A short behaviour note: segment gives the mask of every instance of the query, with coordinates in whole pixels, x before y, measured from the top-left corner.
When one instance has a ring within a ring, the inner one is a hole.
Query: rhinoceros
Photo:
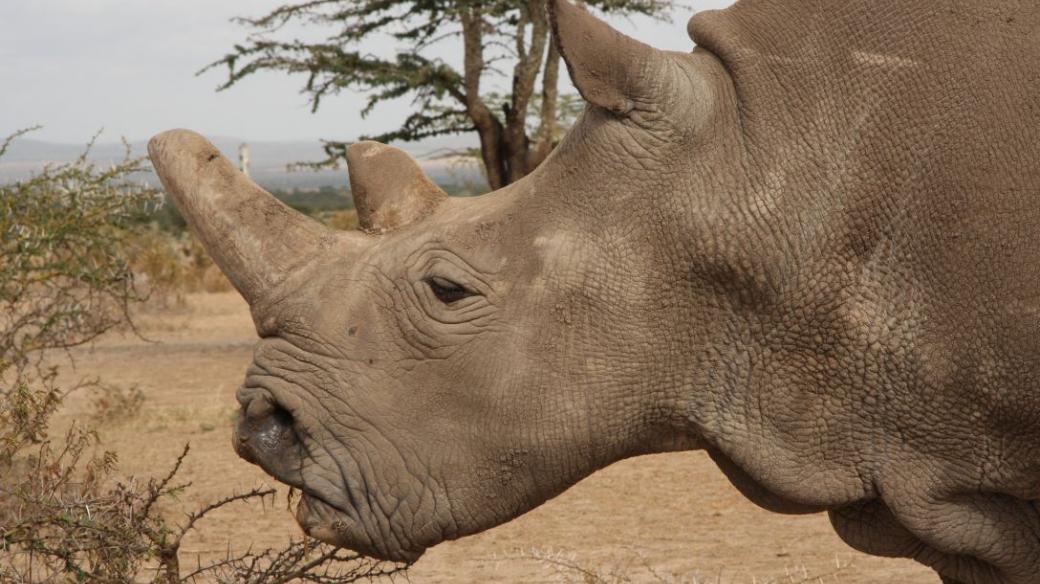
[[[371,142],[353,144],[346,157],[361,230],[333,231],[291,210],[240,174],[205,138],[184,129],[156,135],[148,149],[163,184],[214,259],[249,303],[260,340],[237,397],[242,409],[233,444],[240,455],[301,492],[297,521],[313,537],[382,558],[415,561],[429,546],[499,525],[537,506],[604,466],[633,455],[688,449],[705,449],[739,491],[761,506],[782,513],[827,512],[840,538],[868,554],[912,558],[933,568],[944,581],[968,584],[1034,584],[1040,581],[1040,7],[1034,0],[741,0],[727,10],[698,13],[688,27],[697,47],[691,52],[664,52],[628,38],[567,0],[549,5],[554,39],[588,108],[549,159],[521,181],[477,198],[448,198],[402,150]]]

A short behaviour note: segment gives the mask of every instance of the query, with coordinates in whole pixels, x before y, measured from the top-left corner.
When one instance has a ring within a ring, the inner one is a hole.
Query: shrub
[[[187,281],[192,291],[199,291],[211,293],[229,291],[233,289],[232,285],[223,273],[215,264],[198,239],[189,232],[185,232],[180,243],[181,253],[187,263]]]
[[[95,422],[104,423],[120,422],[134,418],[140,413],[146,397],[137,386],[126,387],[98,382],[92,386],[93,394],[90,406],[90,419]]]
[[[130,222],[158,199],[155,191],[131,178],[142,169],[142,161],[128,159],[104,169],[87,162],[86,152],[75,162],[45,167],[42,172],[27,179],[0,186],[0,376],[26,372],[31,356],[40,356],[46,349],[66,349],[88,342],[126,320],[128,305],[138,299],[129,265],[121,251]],[[0,157],[5,153],[10,144],[22,131],[0,143]]]
[[[161,229],[155,225],[146,225],[137,229],[125,240],[124,247],[126,256],[132,258],[130,267],[139,290],[151,301],[163,308],[184,302],[184,293],[197,292],[224,292],[232,289],[232,285],[215,264],[194,235],[189,232],[172,233]]]
[[[192,283],[188,281],[192,275],[184,258],[177,237],[152,226],[145,226],[136,230],[126,238],[122,249],[126,257],[131,258],[131,270],[134,275],[136,285],[148,299],[165,307],[183,301],[182,291]]]
[[[55,581],[128,583],[149,580],[157,584],[193,583],[202,578],[223,582],[267,584],[293,581],[350,582],[398,572],[403,568],[370,561],[350,552],[308,540],[295,541],[282,548],[236,553],[229,551],[226,558],[198,566],[185,574],[180,561],[180,543],[210,512],[235,502],[274,497],[274,489],[256,489],[242,494],[227,496],[192,513],[179,525],[169,522],[159,510],[159,504],[176,496],[191,485],[174,481],[188,452],[187,446],[164,478],[142,481],[114,479],[116,457],[111,453],[88,457],[87,450],[97,442],[96,434],[74,427],[65,437],[59,452],[46,441],[19,464],[22,478],[5,482],[4,489],[11,496],[1,508],[0,549],[6,552],[0,563],[0,580],[13,583],[30,583]]]
[[[124,389],[86,381],[67,388],[57,385],[57,366],[45,365],[44,355],[54,349],[67,350],[90,341],[121,323],[133,328],[130,305],[144,298],[134,280],[134,265],[150,291],[162,294],[192,270],[203,274],[212,267],[192,242],[180,250],[152,232],[132,230],[158,199],[155,191],[131,178],[143,169],[143,161],[128,158],[105,169],[89,163],[85,154],[72,163],[47,167],[35,177],[0,186],[0,582],[125,582],[188,583],[203,577],[221,582],[280,583],[292,581],[349,582],[399,571],[402,567],[371,562],[349,552],[303,539],[282,548],[228,554],[225,558],[184,573],[179,558],[181,540],[211,511],[236,502],[273,497],[274,490],[262,489],[226,496],[192,513],[180,524],[170,521],[161,508],[190,486],[175,479],[188,452],[187,445],[165,476],[144,481],[117,475],[117,455],[104,449],[96,432],[77,422],[59,439],[49,437],[50,420],[69,392],[90,384],[95,389],[93,422],[107,422],[136,415],[144,399],[136,388]],[[5,151],[20,132],[0,143],[0,157]]]

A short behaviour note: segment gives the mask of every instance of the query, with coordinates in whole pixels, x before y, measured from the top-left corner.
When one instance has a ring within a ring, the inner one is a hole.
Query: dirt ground
[[[593,475],[555,499],[506,525],[429,550],[408,573],[410,582],[581,582],[583,575],[561,565],[574,564],[597,573],[607,581],[709,583],[937,583],[939,578],[910,561],[867,557],[850,549],[833,534],[825,515],[790,517],[771,514],[744,500],[702,452],[647,456],[623,461]],[[120,471],[144,477],[163,474],[187,441],[192,445],[181,476],[194,484],[181,499],[184,512],[226,495],[274,481],[233,453],[230,443],[236,389],[249,362],[255,335],[245,304],[234,293],[190,295],[182,308],[146,311],[138,318],[142,332],[156,343],[116,334],[75,352],[76,370],[66,376],[98,376],[108,383],[139,387],[146,397],[142,412],[135,418],[103,428],[103,441],[120,455]],[[229,540],[235,548],[275,545],[300,532],[286,508],[284,487],[275,505],[239,505],[214,514],[186,544],[181,562],[193,564],[195,552],[211,557],[224,553]],[[89,395],[73,395],[65,420],[89,407]]]

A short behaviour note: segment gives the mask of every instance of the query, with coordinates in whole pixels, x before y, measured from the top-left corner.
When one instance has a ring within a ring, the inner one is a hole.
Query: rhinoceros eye
[[[426,279],[426,281],[434,295],[443,303],[449,304],[475,294],[463,286],[454,282],[438,276],[433,276]]]

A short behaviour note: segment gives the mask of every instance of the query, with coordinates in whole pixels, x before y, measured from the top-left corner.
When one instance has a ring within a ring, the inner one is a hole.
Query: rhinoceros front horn
[[[429,180],[416,162],[404,151],[373,141],[363,141],[351,145],[346,152],[351,189],[361,229],[367,232],[376,234],[388,232],[423,218],[449,196]]]
[[[246,300],[251,304],[261,301],[264,294],[283,281],[334,240],[334,232],[283,204],[247,178],[204,137],[190,130],[170,130],[152,138],[148,145],[149,156],[164,187],[216,263]]]

